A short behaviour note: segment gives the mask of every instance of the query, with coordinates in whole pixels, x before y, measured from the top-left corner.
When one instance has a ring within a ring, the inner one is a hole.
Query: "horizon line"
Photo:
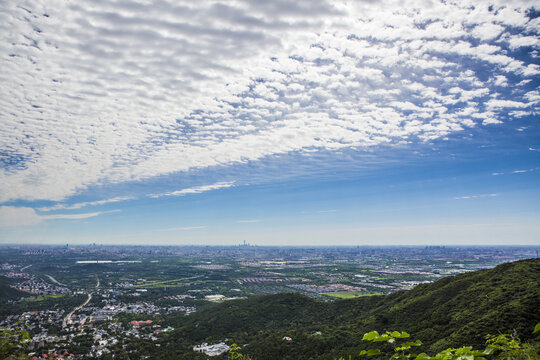
[[[210,245],[192,244],[156,244],[152,245],[144,244],[117,244],[111,243],[107,244],[89,243],[72,243],[27,243],[23,244],[17,243],[0,243],[0,247],[10,246],[25,247],[37,247],[41,246],[52,247],[79,246],[122,247],[198,247],[202,248],[215,247],[221,247],[266,248],[359,248],[357,247],[366,248],[413,247],[428,247],[437,248],[446,247],[455,248],[459,247],[463,248],[486,247],[517,247],[540,248],[540,245],[522,244],[499,244],[495,245],[477,244],[462,245],[460,244],[399,244],[373,245],[263,245],[251,244],[245,245],[241,243],[236,244],[220,245],[214,244]]]

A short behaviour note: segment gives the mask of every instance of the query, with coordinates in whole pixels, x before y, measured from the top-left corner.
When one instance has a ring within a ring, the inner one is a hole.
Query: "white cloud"
[[[532,90],[534,91],[530,91],[524,94],[524,96],[529,102],[536,103],[540,102],[540,91],[536,90]]]
[[[260,219],[241,219],[243,220],[239,220],[236,222],[241,223],[255,223],[260,222]]]
[[[44,220],[65,219],[70,219],[74,220],[79,219],[84,219],[93,217],[98,216],[104,214],[115,213],[121,211],[119,210],[108,210],[110,211],[93,212],[89,213],[77,214],[65,214],[43,215],[38,215]]]
[[[503,123],[503,121],[496,119],[490,118],[488,118],[483,120],[482,125],[486,125],[499,124]]]
[[[35,210],[31,208],[26,207],[0,206],[0,227],[12,227],[34,225],[39,224],[43,220],[40,215],[36,214]]]
[[[520,118],[526,116],[531,115],[531,113],[527,111],[523,111],[517,110],[519,111],[510,111],[508,114],[512,117],[516,118]],[[521,127],[516,130],[520,131],[523,131],[527,129],[529,127]]]
[[[214,184],[195,187],[169,192],[157,194],[151,194],[147,196],[154,198],[157,198],[165,196],[182,196],[190,194],[197,194],[208,191],[231,187],[234,185],[234,182],[219,182]]]
[[[498,195],[494,193],[490,193],[492,194],[481,194],[471,195],[455,197],[453,198],[457,200],[471,199],[480,198],[493,197],[497,197]],[[491,175],[495,175],[497,173],[495,173]],[[498,176],[498,173],[497,174]]]
[[[102,212],[96,212],[80,214],[66,214],[44,215],[37,214],[33,208],[25,207],[4,206],[0,206],[0,227],[15,227],[36,225],[46,220],[67,219],[76,220],[89,218],[101,215],[106,213],[117,212],[118,210]]]
[[[508,79],[503,75],[499,75],[495,76],[494,84],[497,86],[507,86],[508,84]]]
[[[499,36],[505,29],[504,27],[493,23],[484,23],[476,26],[472,31],[472,35],[481,39],[482,40],[491,40]]]
[[[89,202],[85,202],[77,203],[69,205],[65,204],[57,204],[53,206],[45,207],[38,208],[37,210],[45,212],[45,211],[64,210],[70,210],[79,209],[83,207],[90,206],[102,205],[106,204],[113,203],[135,199],[131,196],[119,196],[121,197],[116,197],[108,199],[101,200]]]
[[[516,85],[519,86],[523,86],[531,82],[533,80],[531,79],[525,79],[521,81]]]
[[[529,104],[521,102],[522,101],[507,100],[495,99],[491,99],[485,103],[488,109],[512,108],[525,108],[529,106]]]
[[[528,46],[532,46],[539,47],[540,45],[540,40],[535,36],[534,36],[513,35],[508,37],[504,40],[509,44],[510,48],[515,49],[521,47]]]
[[[291,152],[328,151],[440,139],[480,123],[493,124],[510,109],[517,108],[524,114],[534,114],[539,97],[532,93],[524,104],[522,94],[510,92],[502,76],[519,81],[518,86],[526,86],[526,78],[540,74],[538,65],[516,58],[508,49],[531,45],[538,32],[538,23],[526,16],[531,2],[515,0],[509,8],[501,2],[434,2],[412,1],[402,5],[397,1],[366,2],[254,1],[175,2],[162,4],[91,1],[64,2],[50,1],[21,3],[11,0],[0,3],[2,13],[0,59],[0,152],[0,203],[18,199],[60,201],[89,187],[137,181],[183,171],[250,162]],[[486,81],[475,73],[478,67],[488,68],[496,81]],[[191,193],[187,189],[155,195],[172,196]],[[60,203],[45,210],[80,208]],[[507,35],[510,28],[524,31],[522,35]],[[81,206],[101,205],[92,201]]]

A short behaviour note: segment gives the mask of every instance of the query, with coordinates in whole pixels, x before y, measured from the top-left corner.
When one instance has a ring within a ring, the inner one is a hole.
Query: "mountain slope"
[[[463,274],[442,279],[432,284],[420,285],[409,291],[398,292],[385,297],[369,311],[369,318],[361,323],[364,327],[383,328],[405,328],[411,333],[432,345],[432,350],[440,350],[445,347],[456,344],[468,344],[481,345],[484,341],[484,335],[488,333],[504,332],[509,333],[516,332],[525,338],[530,337],[530,331],[540,319],[540,265],[540,259],[528,260],[502,264],[492,269]]]
[[[204,340],[216,341],[228,338],[240,343],[250,343],[245,349],[257,359],[331,359],[346,354],[357,354],[365,345],[360,341],[362,334],[371,330],[405,330],[425,343],[421,351],[434,352],[450,346],[472,345],[479,347],[484,343],[484,337],[487,333],[516,332],[525,340],[531,338],[531,331],[540,318],[540,260],[533,259],[499,265],[495,268],[443,278],[435,283],[420,285],[409,291],[402,291],[386,296],[377,296],[338,301],[331,303],[321,303],[298,294],[281,294],[219,304],[185,318],[170,319],[178,329],[169,336],[169,345],[162,350],[178,352],[188,344],[194,344]],[[285,335],[292,337],[292,342],[282,341]]]
[[[14,281],[6,277],[2,276],[0,276],[0,302],[7,300],[10,300],[17,299],[24,296],[28,296],[28,294],[20,291],[11,287],[11,286],[14,282]]]

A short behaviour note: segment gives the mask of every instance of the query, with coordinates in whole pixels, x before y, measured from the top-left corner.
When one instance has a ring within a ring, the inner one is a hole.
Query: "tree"
[[[26,342],[30,340],[30,336],[27,330],[21,330],[23,331],[16,330],[4,329],[0,329],[0,359],[28,359],[27,355],[22,351],[28,346]]]

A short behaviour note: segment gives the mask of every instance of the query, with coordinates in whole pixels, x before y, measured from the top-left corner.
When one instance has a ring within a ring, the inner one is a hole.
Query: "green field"
[[[49,299],[57,299],[66,296],[65,294],[59,294],[55,295],[43,295],[35,297],[32,297],[22,298],[21,301],[32,302],[41,301]]]
[[[163,284],[174,282],[183,281],[194,279],[199,277],[201,276],[195,276],[193,277],[189,277],[176,279],[161,281],[146,281],[137,283],[136,287],[157,287],[162,285]],[[167,285],[170,286],[172,285]]]
[[[357,291],[346,291],[344,292],[340,292],[322,293],[322,295],[325,295],[331,297],[343,299],[349,299],[353,298],[369,296],[378,295],[382,295],[382,293],[365,293]]]

